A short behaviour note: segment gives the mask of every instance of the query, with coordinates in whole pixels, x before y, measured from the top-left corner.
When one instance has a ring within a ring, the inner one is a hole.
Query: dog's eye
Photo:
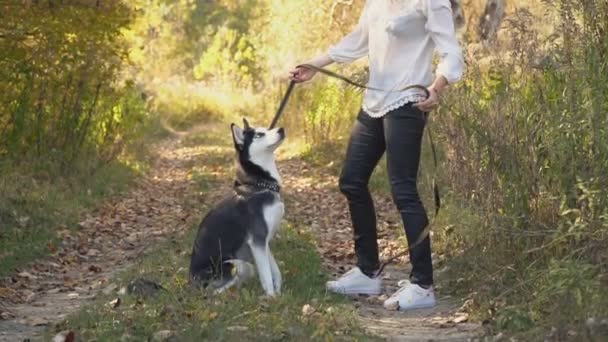
[[[255,132],[254,139],[262,138],[265,134],[266,133],[258,132],[256,134]]]

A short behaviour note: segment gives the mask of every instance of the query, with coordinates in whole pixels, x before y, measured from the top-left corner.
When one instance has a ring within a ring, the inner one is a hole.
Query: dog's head
[[[268,129],[259,127],[251,127],[246,119],[243,119],[244,128],[240,128],[237,124],[231,124],[231,128],[234,145],[239,157],[240,164],[245,167],[245,164],[253,163],[264,171],[268,171],[275,168],[274,163],[274,152],[283,141],[285,137],[285,132],[283,128]],[[247,171],[251,171],[249,167]]]
[[[273,154],[274,150],[281,144],[285,137],[285,133],[283,128],[268,129],[259,127],[254,128],[250,126],[247,120],[243,118],[244,128],[241,128],[235,124],[231,124],[233,140],[235,147],[240,154],[246,154],[252,157],[267,154]]]

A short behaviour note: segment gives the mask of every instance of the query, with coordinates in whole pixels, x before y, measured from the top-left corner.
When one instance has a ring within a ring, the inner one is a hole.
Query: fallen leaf
[[[302,314],[305,316],[309,316],[313,314],[316,311],[315,308],[308,304],[305,304],[302,308]]]
[[[119,307],[121,303],[121,299],[118,297],[111,301],[106,304],[108,307],[115,308]]]
[[[0,314],[0,319],[3,320],[8,320],[16,317],[11,313],[7,311],[1,311]]]
[[[0,288],[0,298],[8,300],[15,300],[19,299],[19,295],[18,292],[12,289],[8,288]]]
[[[72,331],[63,331],[54,336],[52,342],[74,342],[75,340],[75,333]]]
[[[29,290],[23,290],[22,293],[25,303],[31,303],[34,299],[36,295],[33,291]]]
[[[367,303],[374,305],[380,303],[380,304],[383,303],[379,298],[378,296],[371,295],[364,298]]]
[[[438,327],[443,329],[448,328],[452,328],[456,326],[456,323],[448,321],[444,321],[446,322],[440,322],[438,325]]]
[[[152,339],[152,341],[156,342],[160,342],[167,341],[174,336],[174,335],[173,331],[169,330],[162,330],[153,334]]]
[[[211,321],[217,318],[218,317],[218,313],[216,312],[210,312],[207,316],[206,314],[207,321]]]
[[[24,271],[23,271],[19,273],[18,272],[17,276],[23,278],[30,279],[28,280],[38,279],[36,278],[38,277],[34,276],[28,272]]]
[[[95,272],[93,273],[98,273],[102,271],[102,268],[98,266],[94,265],[90,265],[89,270],[90,271]]]
[[[22,227],[26,227],[27,223],[30,221],[30,217],[25,216],[23,217],[19,217],[17,220],[20,226]]]
[[[48,242],[47,245],[48,251],[51,253],[55,253],[57,250],[57,246],[52,242]]]
[[[469,317],[468,318],[468,314],[464,313],[458,313],[452,320],[453,322],[457,324],[467,322]]]
[[[49,324],[50,323],[49,320],[46,319],[41,317],[34,317],[27,320],[25,321],[31,326],[44,326]]]
[[[226,328],[229,331],[237,332],[235,331],[241,332],[248,331],[248,328],[244,326],[240,326],[236,325],[238,326],[230,326]]]
[[[75,333],[72,331],[70,331],[67,335],[64,342],[74,342],[75,340]]]
[[[91,249],[88,250],[86,254],[88,256],[96,256],[100,255],[100,251],[96,249],[91,248]]]

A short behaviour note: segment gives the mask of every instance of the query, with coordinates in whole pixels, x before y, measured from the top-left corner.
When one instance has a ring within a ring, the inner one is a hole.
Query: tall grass
[[[91,176],[88,166],[74,166],[74,173],[66,177],[56,163],[42,162],[37,163],[23,162],[17,167],[9,163],[0,163],[0,244],[0,276],[10,275],[18,268],[54,250],[60,243],[55,238],[57,230],[74,229],[86,210],[97,207],[102,200],[117,195],[127,187],[138,173],[136,165],[130,165],[124,161],[110,163],[96,170],[95,175]]]
[[[493,317],[502,328],[527,329],[535,324],[556,326],[561,331],[581,327],[586,318],[608,315],[608,303],[602,294],[608,290],[607,274],[608,246],[608,199],[606,195],[608,158],[608,115],[608,65],[605,61],[608,51],[608,3],[604,1],[586,1],[581,5],[569,0],[562,0],[545,7],[546,15],[557,19],[549,37],[530,28],[543,18],[524,10],[516,11],[505,24],[507,35],[496,46],[480,49],[470,56],[469,71],[465,82],[451,93],[434,123],[440,127],[445,155],[443,181],[450,187],[453,203],[460,211],[471,212],[477,222],[460,220],[451,239],[451,248],[462,263],[457,269],[469,289],[475,289],[478,308],[496,313]]]

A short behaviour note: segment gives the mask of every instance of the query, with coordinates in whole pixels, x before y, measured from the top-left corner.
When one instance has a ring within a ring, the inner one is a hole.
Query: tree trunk
[[[484,12],[480,19],[479,28],[478,26],[480,38],[483,40],[490,40],[494,39],[504,17],[505,8],[505,4],[506,0],[487,0]]]

